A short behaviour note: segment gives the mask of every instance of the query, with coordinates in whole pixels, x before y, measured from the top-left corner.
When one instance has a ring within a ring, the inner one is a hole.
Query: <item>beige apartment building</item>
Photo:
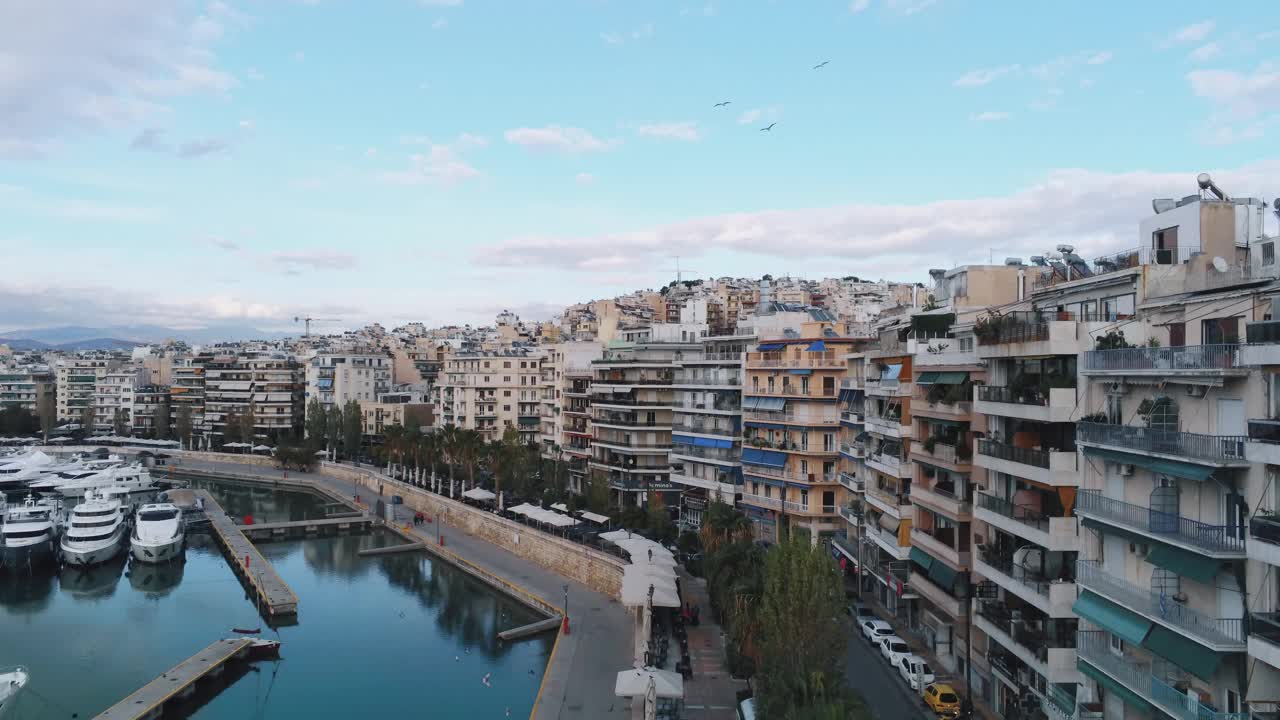
[[[109,373],[119,368],[123,364],[120,359],[107,357],[90,357],[76,358],[60,359],[56,366],[56,383],[57,419],[60,424],[72,422],[79,423],[86,408],[96,408],[95,398],[99,382],[103,381]],[[95,409],[95,425],[97,420]]]
[[[500,439],[507,427],[518,428],[522,441],[536,444],[541,427],[541,368],[544,358],[542,352],[526,349],[507,350],[457,354],[446,360],[440,381],[440,392],[435,414],[438,423],[480,431],[488,441]]]
[[[27,410],[33,414],[38,414],[43,403],[56,413],[56,383],[55,374],[48,366],[8,366],[0,365],[0,409],[11,407],[19,407]]]

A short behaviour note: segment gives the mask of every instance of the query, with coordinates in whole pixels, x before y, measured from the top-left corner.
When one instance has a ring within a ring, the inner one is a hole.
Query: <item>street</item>
[[[846,655],[846,676],[849,687],[862,696],[874,720],[909,720],[915,718],[933,718],[932,714],[925,709],[922,701],[911,692],[906,684],[856,628],[852,628]]]

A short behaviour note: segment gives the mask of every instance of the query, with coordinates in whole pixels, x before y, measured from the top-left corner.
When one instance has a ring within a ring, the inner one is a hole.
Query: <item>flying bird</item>
[[[717,107],[724,107],[732,103],[730,102],[732,101],[722,101],[724,102],[716,103],[713,107],[719,108]]]
[[[814,70],[822,68],[830,63],[828,62],[830,61],[824,61],[812,67]]]
[[[770,132],[772,129],[777,123],[775,122],[767,126],[759,129],[762,132]]]

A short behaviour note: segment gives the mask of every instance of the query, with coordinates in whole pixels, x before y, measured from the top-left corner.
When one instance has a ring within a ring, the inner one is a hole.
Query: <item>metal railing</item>
[[[857,376],[855,377],[851,377],[841,378],[839,385],[841,389],[857,389],[863,381],[863,376]]]
[[[1211,525],[1192,520],[1176,514],[1167,513],[1103,496],[1101,490],[1088,490],[1082,489],[1077,492],[1077,514],[1093,515],[1159,537],[1190,545],[1212,552],[1243,553],[1245,548],[1245,527],[1238,525]]]
[[[1147,370],[1171,372],[1184,371],[1224,370],[1240,367],[1240,346],[1235,344],[1218,344],[1166,347],[1140,347],[1085,351],[1084,356],[1084,370]]]
[[[971,459],[971,454],[966,446],[962,452],[956,445],[938,442],[932,444],[932,450],[925,447],[924,443],[913,444],[913,449],[918,448],[918,452],[939,461],[955,464],[967,464]]]
[[[1044,341],[1049,339],[1049,321],[1053,315],[1031,312],[1015,312],[989,318],[985,323],[980,323],[975,329],[978,346],[984,346],[1025,342]]]
[[[610,405],[630,407],[650,407],[666,409],[672,406],[672,401],[655,398],[646,398],[640,399],[628,396],[622,397],[611,396],[593,393],[593,406],[604,405]]]
[[[596,412],[591,419],[595,425],[609,425],[638,428],[670,428],[672,425],[671,421],[661,422],[655,419],[654,421],[605,412]]]
[[[867,495],[876,498],[887,505],[901,507],[912,505],[909,495],[905,493],[893,492],[866,484],[864,493]]]
[[[860,478],[853,474],[845,472],[840,472],[837,477],[840,484],[853,491],[858,492],[862,492],[864,485],[864,481]]]
[[[694,458],[716,460],[727,462],[736,462],[740,460],[740,450],[736,448],[715,448],[683,443],[673,439],[671,451],[673,455],[677,455]]]
[[[743,376],[737,372],[696,372],[693,368],[685,372],[677,372],[672,381],[671,385],[721,386],[728,386],[741,387]]]
[[[978,387],[978,399],[985,402],[989,402],[1035,406],[1047,406],[1049,402],[1049,393],[1031,389],[1019,391],[1009,387],[983,385]]]
[[[1280,545],[1280,516],[1258,514],[1249,519],[1249,533],[1252,538],[1275,545]]]
[[[1026,587],[1044,598],[1048,598],[1051,580],[1029,569],[1015,563],[1012,558],[1012,554],[999,552],[994,550],[978,551],[978,556],[980,561],[1014,581]]]
[[[1049,527],[1049,518],[1039,511],[1023,505],[1016,505],[1010,501],[987,493],[979,492],[977,506],[981,508],[1001,515],[1038,530],[1048,533]]]
[[[1048,451],[1032,448],[1022,448],[986,439],[979,439],[978,444],[978,454],[999,459],[1042,468],[1049,469],[1050,465],[1050,455]]]
[[[680,431],[725,436],[737,439],[740,432],[728,423],[718,424],[714,422],[704,421],[700,418],[696,419],[687,417],[676,417],[671,424],[673,431]]]
[[[1270,612],[1266,613],[1250,613],[1250,619],[1249,634],[1260,637],[1275,645],[1280,645],[1280,613]]]
[[[1248,435],[1250,440],[1257,442],[1261,442],[1273,444],[1280,444],[1280,420],[1272,419],[1248,419]]]
[[[1117,425],[1079,421],[1076,425],[1076,442],[1103,444],[1134,450],[1172,455],[1216,462],[1245,462],[1244,448],[1247,437],[1210,435],[1175,431],[1127,425]]]
[[[838,425],[840,417],[826,417],[818,415],[783,412],[776,412],[743,410],[743,419],[751,421],[814,425]]]
[[[811,353],[807,352],[800,356],[786,357],[779,354],[751,352],[747,353],[746,362],[747,367],[770,368],[804,368],[831,367],[844,368],[846,363],[839,354],[832,351]]]
[[[1246,323],[1246,339],[1249,344],[1269,344],[1280,343],[1280,319],[1274,319],[1269,321],[1255,321]]]
[[[864,448],[860,445],[848,443],[842,443],[840,446],[840,452],[855,457],[863,457],[865,452]]]
[[[778,498],[770,498],[754,494],[744,493],[741,497],[741,501],[751,505],[773,509],[781,510],[783,501]]]
[[[1189,607],[1175,598],[1149,589],[1140,588],[1105,572],[1097,561],[1078,560],[1076,568],[1077,584],[1110,597],[1129,609],[1169,624],[1205,642],[1222,645],[1243,645],[1245,641],[1244,622],[1238,618],[1214,618],[1200,611]]]
[[[806,392],[800,384],[784,384],[779,387],[761,387],[755,386],[743,388],[743,394],[749,396],[753,395],[768,396],[789,396],[814,398],[821,397],[835,397],[837,393],[835,388],[818,387],[815,382]]]

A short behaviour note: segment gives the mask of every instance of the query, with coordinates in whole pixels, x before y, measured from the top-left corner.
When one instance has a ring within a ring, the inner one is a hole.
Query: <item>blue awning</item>
[[[786,429],[788,426],[784,423],[774,423],[750,420],[747,420],[743,423],[748,427],[761,427],[775,429]]]
[[[742,398],[741,407],[744,410],[753,410],[757,409],[757,404],[762,398],[747,396]]]
[[[821,352],[827,349],[824,340],[817,340],[812,343],[807,347],[806,351],[811,352]]]
[[[795,375],[812,375],[812,369],[800,369],[792,368],[794,369],[789,369],[788,373]]]
[[[317,387],[324,389],[332,388],[333,380],[330,378],[323,378],[317,380]]]
[[[683,435],[673,434],[672,438],[672,442],[678,444],[689,445],[701,447],[724,448],[732,448],[733,443],[729,440],[687,436]]]
[[[782,350],[786,345],[782,343],[765,343],[759,345],[757,348],[758,351],[764,352]]]
[[[899,378],[902,368],[902,364],[890,364],[881,375],[880,380],[893,380]]]
[[[781,411],[785,409],[786,405],[786,398],[756,397],[745,395],[742,401],[742,408],[746,410],[769,411]],[[749,389],[743,393],[751,393]]]
[[[742,462],[746,464],[758,465],[767,467],[780,468],[785,466],[787,457],[786,453],[782,452],[764,450],[757,448],[744,448],[742,454]]]
[[[767,476],[752,473],[750,468],[744,468],[745,474],[751,478],[752,482],[757,482],[761,484],[782,488],[785,487],[785,483],[781,480]]]

